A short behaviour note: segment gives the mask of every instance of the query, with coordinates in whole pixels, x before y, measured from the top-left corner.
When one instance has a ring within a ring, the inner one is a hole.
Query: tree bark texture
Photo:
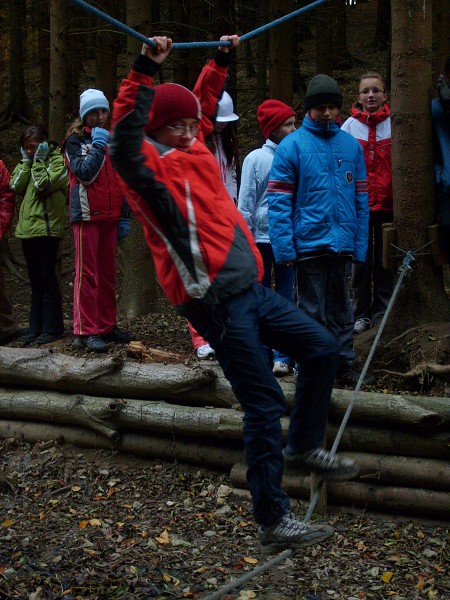
[[[450,504],[448,500],[448,491],[441,491],[392,486],[380,486],[352,481],[345,482],[327,481],[327,492],[328,500],[333,504],[352,506],[379,511],[440,518],[446,520],[450,518]],[[282,485],[286,492],[292,497],[308,499],[310,494],[310,477],[303,477],[296,475],[290,475],[286,473],[283,478]],[[238,464],[233,467],[230,477],[232,484],[237,487],[248,489],[245,464]]]
[[[69,443],[80,447],[108,449],[150,458],[156,458],[200,465],[207,465],[213,468],[229,470],[235,464],[244,460],[244,455],[241,447],[232,445],[229,440],[226,444],[221,444],[216,441],[203,442],[199,440],[185,439],[174,440],[172,437],[155,434],[132,432],[124,432],[117,442],[113,442],[100,433],[75,426],[14,420],[1,420],[0,425],[0,437],[32,442],[53,440],[58,443]]]
[[[192,368],[182,365],[141,364],[128,362],[113,357],[85,360],[45,350],[33,349],[26,350],[0,347],[0,382],[26,387],[35,387],[48,390],[56,390],[75,393],[87,393],[91,395],[120,398],[127,397],[144,399],[171,400],[175,402],[191,405],[196,402],[204,405],[228,407],[237,402],[229,385],[219,371],[202,365]]]
[[[176,364],[124,362],[114,357],[85,360],[44,349],[0,347],[0,384],[14,385],[24,388],[53,390],[101,397],[134,398],[146,400],[162,400],[190,406],[212,406],[228,408],[238,403],[219,366],[198,364],[194,367]],[[450,402],[445,398],[396,395],[373,392],[360,392],[353,404],[351,422],[383,423],[387,426],[419,427],[423,429],[450,426]],[[335,389],[333,393],[330,414],[332,421],[340,421],[353,398],[353,391]],[[289,408],[294,404],[295,384],[280,381]]]
[[[66,106],[68,90],[67,87],[67,59],[68,55],[67,46],[67,41],[66,14],[67,4],[62,0],[50,0],[50,64],[53,66],[50,70],[49,93],[49,133],[51,138],[57,140],[62,140],[66,129],[67,122]]]
[[[86,447],[108,448],[154,458],[173,460],[226,469],[244,461],[242,422],[243,413],[236,408],[181,406],[161,401],[111,397],[98,397],[54,391],[1,387],[0,392],[0,438],[14,438],[33,442],[38,440],[67,442]],[[389,411],[416,412],[414,421],[395,427],[392,417],[388,427],[385,420],[380,422],[347,424],[338,451],[351,456],[361,465],[357,481],[341,483],[326,482],[329,502],[392,512],[400,511],[406,514],[417,514],[446,518],[449,510],[450,471],[448,443],[450,427],[445,405],[448,399],[437,399],[438,410],[434,413],[427,407],[422,415],[419,406],[395,397],[386,403]],[[116,365],[110,359],[88,360],[89,371],[84,373],[85,383],[90,389]],[[308,497],[312,478],[286,472],[284,487],[293,496]],[[173,370],[181,370],[182,387],[186,385],[184,366],[137,365],[141,367],[155,367],[160,370],[157,379],[167,383],[167,370],[171,368],[174,385],[180,384],[180,374],[174,375]],[[331,447],[337,434],[338,426],[329,422],[327,430],[327,446]],[[70,374],[59,365],[60,381],[74,385],[74,371]],[[338,413],[343,413],[349,402],[341,394],[336,403]],[[59,355],[40,350],[29,352],[54,359]],[[282,419],[283,436],[286,441],[289,422],[287,417]],[[47,373],[54,377],[58,369],[47,362]],[[4,362],[0,352],[0,378],[4,381]],[[150,382],[156,398],[158,393],[154,377]],[[195,377],[187,388],[195,395]],[[211,369],[200,370],[200,376],[205,373],[216,375]],[[378,406],[373,414],[383,415]],[[43,371],[46,363],[41,360],[40,367]],[[437,425],[430,427],[430,417]],[[4,348],[6,354],[14,349]],[[177,397],[187,398],[185,392]]]
[[[427,227],[436,221],[433,197],[433,160],[430,111],[432,84],[432,0],[413,0],[406,2],[402,0],[391,0],[392,19],[391,86],[391,102],[393,130],[392,135],[392,164],[394,207],[394,222],[398,236],[397,246],[406,251],[415,251],[427,244]],[[424,248],[413,265],[411,276],[407,278],[400,292],[387,328],[389,336],[401,332],[420,323],[442,321],[450,319],[450,308],[443,284],[441,270],[433,265],[429,247]]]
[[[173,437],[182,436],[217,439],[242,442],[242,412],[235,409],[201,408],[134,399],[119,400],[114,398],[102,398],[45,391],[18,390],[0,387],[0,417],[35,420],[80,425],[91,428],[116,441],[124,431],[135,430],[165,433]],[[448,459],[449,427],[439,432],[415,428],[405,431],[377,426],[347,425],[340,440],[340,450],[436,459]],[[327,430],[327,443],[330,448],[336,437],[338,426],[329,422]],[[283,417],[282,422],[283,436],[286,441],[289,420]]]
[[[135,216],[131,215],[130,235],[119,244],[118,261],[119,268],[123,273],[123,280],[122,291],[118,305],[120,314],[127,318],[135,318],[151,313],[158,313],[162,312],[160,300],[159,286],[156,277],[153,259],[145,240],[142,228]]]

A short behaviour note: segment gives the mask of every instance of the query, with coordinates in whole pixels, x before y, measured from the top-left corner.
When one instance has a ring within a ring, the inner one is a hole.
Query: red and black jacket
[[[144,69],[142,60],[122,83],[113,110],[113,138],[110,151],[114,166],[122,180],[124,191],[131,207],[143,226],[147,243],[153,255],[157,275],[161,285],[177,312],[188,317],[193,311],[210,309],[222,300],[240,293],[261,279],[263,271],[262,259],[244,219],[230,199],[221,179],[216,159],[201,141],[195,139],[187,152],[160,145],[144,134],[154,95],[152,87],[151,65]],[[214,91],[217,98],[223,85],[220,76],[215,83],[221,87]]]

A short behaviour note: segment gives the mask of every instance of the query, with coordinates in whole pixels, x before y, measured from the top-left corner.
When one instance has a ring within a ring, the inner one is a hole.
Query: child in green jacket
[[[21,238],[32,294],[28,333],[18,339],[25,344],[35,343],[44,344],[52,342],[62,336],[64,329],[62,306],[62,298],[56,273],[56,265],[60,242],[64,235],[65,215],[68,184],[67,170],[58,144],[48,139],[47,132],[40,126],[34,125],[26,128],[20,138],[22,161],[14,168],[9,185],[21,201],[18,222],[15,232],[16,237]]]

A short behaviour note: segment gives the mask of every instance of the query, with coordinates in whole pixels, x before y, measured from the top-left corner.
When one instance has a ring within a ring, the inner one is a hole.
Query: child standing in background
[[[293,298],[293,288],[295,273],[293,265],[276,264],[269,235],[269,224],[267,194],[267,188],[270,170],[276,149],[281,140],[295,130],[296,114],[294,110],[279,100],[267,99],[258,107],[257,118],[266,141],[262,147],[253,151],[244,159],[239,194],[238,207],[255,239],[258,248],[263,258],[264,268],[263,285],[270,288],[272,281],[272,268],[275,276],[275,290],[292,303]],[[279,377],[287,375],[292,371],[293,361],[285,354],[275,349],[273,353],[273,373]]]
[[[57,258],[60,242],[64,235],[65,209],[67,198],[67,171],[58,143],[48,139],[47,132],[39,125],[27,127],[20,137],[22,160],[13,170],[10,181],[11,188],[21,200],[19,215],[15,235],[22,240],[22,248],[26,263],[31,289],[31,307],[28,332],[18,340],[26,344],[35,343],[44,344],[52,342],[62,336],[64,329],[62,306],[62,298],[56,271]]]
[[[236,171],[237,157],[237,140],[233,125],[239,118],[234,112],[233,102],[229,94],[223,89],[225,84],[229,66],[233,55],[231,51],[235,49],[237,42],[237,36],[229,36],[231,45],[219,47],[214,57],[204,66],[194,87],[193,92],[199,99],[202,112],[202,128],[197,134],[200,140],[204,141],[218,162],[221,178],[232,200],[237,204],[237,175]],[[215,354],[213,349],[207,341],[188,323],[189,330],[196,355],[199,360],[211,359]]]
[[[214,129],[212,134],[206,138],[205,142],[207,146],[214,154],[219,164],[222,180],[232,200],[237,204],[237,158],[238,154],[237,143],[237,138],[233,124],[239,119],[238,115],[234,113],[234,105],[231,97],[225,90],[218,103],[217,113],[213,120],[214,122]]]
[[[101,90],[89,89],[80,95],[80,117],[69,128],[63,146],[70,179],[70,220],[74,234],[75,250],[74,315],[74,349],[86,347],[95,352],[107,352],[107,342],[128,343],[132,340],[132,335],[117,328],[116,287],[116,253],[117,241],[127,237],[130,229],[130,210],[122,193],[110,160],[107,144],[111,135],[106,127],[109,116],[109,102]]]
[[[0,159],[0,248],[10,228],[13,220],[15,209],[15,199],[14,194],[11,190],[9,185],[10,177],[9,173],[4,163]],[[1,251],[0,254],[0,345],[8,344],[14,340],[17,332],[17,325],[13,315],[12,307],[9,299],[6,293],[5,279],[1,259]]]
[[[365,263],[353,265],[352,281],[353,297],[353,307],[355,319],[354,330],[356,334],[373,327],[374,323],[382,318],[389,302],[393,286],[393,271],[384,268],[382,262],[383,252],[382,223],[390,223],[393,219],[392,170],[391,153],[391,128],[390,109],[388,105],[384,82],[378,73],[371,72],[363,75],[360,80],[357,102],[353,105],[351,115],[340,128],[355,137],[363,148],[367,174],[369,201],[369,228],[368,249]]]
[[[352,136],[342,130],[337,122],[343,100],[338,83],[326,74],[319,74],[311,79],[304,100],[306,114],[302,126],[282,141],[276,150],[269,177],[268,192],[269,232],[276,261],[282,264],[295,264],[297,286],[298,306],[334,334],[339,341],[340,351],[337,383],[344,385],[356,385],[360,375],[355,363],[354,334],[354,317],[348,289],[348,280],[353,262],[364,262],[366,257],[369,214],[365,161],[362,148]],[[295,456],[302,441],[289,438],[288,453]],[[299,364],[298,373],[300,380],[304,375],[303,368]]]

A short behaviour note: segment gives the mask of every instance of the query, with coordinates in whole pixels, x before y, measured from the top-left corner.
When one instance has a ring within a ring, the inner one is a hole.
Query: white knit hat
[[[80,96],[80,112],[79,112],[81,119],[89,112],[95,109],[103,109],[110,110],[109,103],[103,92],[99,90],[95,89],[86,89]]]
[[[216,118],[216,122],[223,122],[221,123],[237,121],[240,117],[234,113],[234,107],[232,99],[230,95],[225,91],[224,91],[222,96],[218,104],[218,110]]]

